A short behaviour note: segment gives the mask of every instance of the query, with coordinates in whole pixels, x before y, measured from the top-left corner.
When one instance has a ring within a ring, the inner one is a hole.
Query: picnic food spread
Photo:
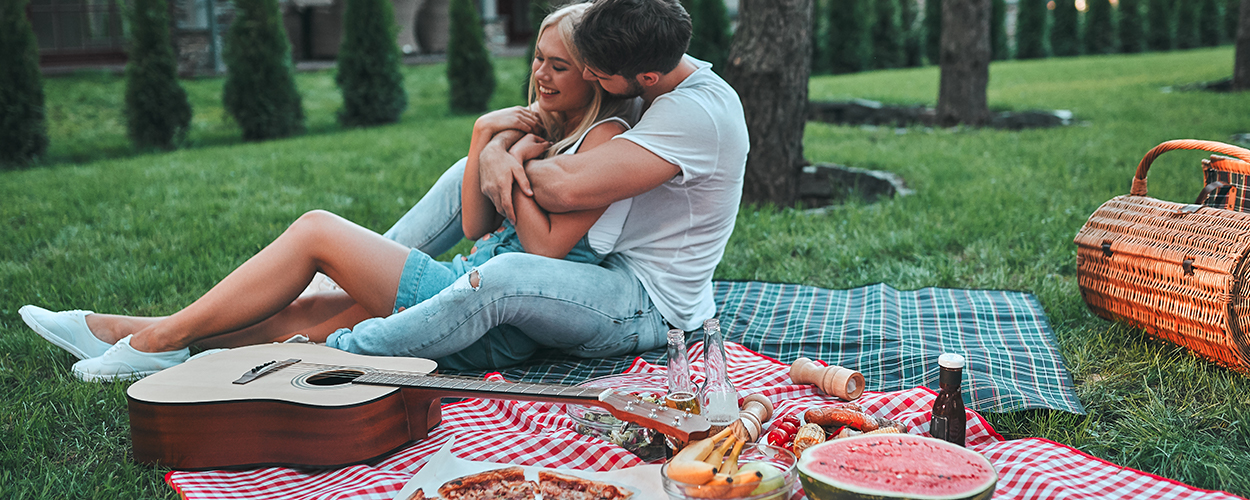
[[[992,464],[980,454],[942,440],[906,434],[868,435],[830,441],[809,448],[798,463],[798,470],[806,495],[814,500],[927,498],[948,500],[965,499],[985,500],[992,496],[997,482],[997,475]]]

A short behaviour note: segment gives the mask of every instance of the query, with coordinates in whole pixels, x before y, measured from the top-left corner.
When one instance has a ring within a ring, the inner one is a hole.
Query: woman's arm
[[[564,258],[577,242],[586,234],[607,208],[607,205],[591,209],[564,213],[548,213],[534,201],[533,197],[525,194],[519,187],[514,184],[512,198],[516,218],[515,225],[520,240],[527,253],[556,258]],[[578,154],[585,152],[605,143],[613,137],[625,131],[625,127],[618,122],[608,122],[599,125],[590,131],[578,150]]]
[[[538,128],[537,115],[527,108],[518,106],[494,111],[484,115],[475,122],[470,142],[470,147],[461,188],[462,228],[467,239],[476,239],[498,228],[503,219],[491,200],[482,193],[478,169],[481,152],[495,136],[505,133],[521,134],[525,132],[532,132]]]

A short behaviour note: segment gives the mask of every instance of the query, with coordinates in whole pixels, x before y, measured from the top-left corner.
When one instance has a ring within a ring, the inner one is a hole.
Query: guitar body
[[[425,374],[435,371],[436,363],[423,359],[362,356],[312,344],[270,344],[239,348],[208,355],[151,375],[131,385],[127,393],[135,460],[180,469],[273,466],[336,467],[378,459],[412,441],[425,438],[429,430],[441,421],[440,398],[436,393],[408,388],[362,385],[324,374],[345,371],[383,369]],[[265,362],[297,358],[302,363],[266,374],[242,386],[232,383],[242,375]]]

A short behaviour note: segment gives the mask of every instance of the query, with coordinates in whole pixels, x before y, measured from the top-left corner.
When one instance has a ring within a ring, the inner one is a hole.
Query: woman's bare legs
[[[172,351],[224,334],[233,333],[223,344],[241,345],[236,342],[261,339],[266,342],[305,328],[317,332],[349,319],[391,315],[400,277],[409,252],[408,248],[329,212],[313,211],[304,215],[274,241],[230,274],[199,299],[179,312],[164,318],[139,318],[99,315],[88,316],[88,326],[103,340],[112,344],[132,330],[131,347],[144,352]],[[352,304],[341,296],[325,298],[337,304],[339,309],[320,310],[300,304],[287,311],[319,270],[342,286]]]
[[[357,303],[343,290],[335,290],[300,297],[278,313],[255,325],[233,332],[211,337],[195,343],[199,347],[209,348],[228,348],[274,342],[283,342],[297,334],[303,335],[313,342],[324,343],[329,335],[341,328],[350,328],[361,322],[374,316]]]

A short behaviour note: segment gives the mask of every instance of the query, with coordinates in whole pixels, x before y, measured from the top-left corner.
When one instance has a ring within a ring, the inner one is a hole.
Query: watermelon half
[[[991,463],[978,453],[939,439],[905,434],[880,434],[859,436],[828,441],[804,450],[797,466],[802,484],[808,497],[815,500],[868,499],[921,499],[926,500],[989,499],[993,494],[998,477]]]

